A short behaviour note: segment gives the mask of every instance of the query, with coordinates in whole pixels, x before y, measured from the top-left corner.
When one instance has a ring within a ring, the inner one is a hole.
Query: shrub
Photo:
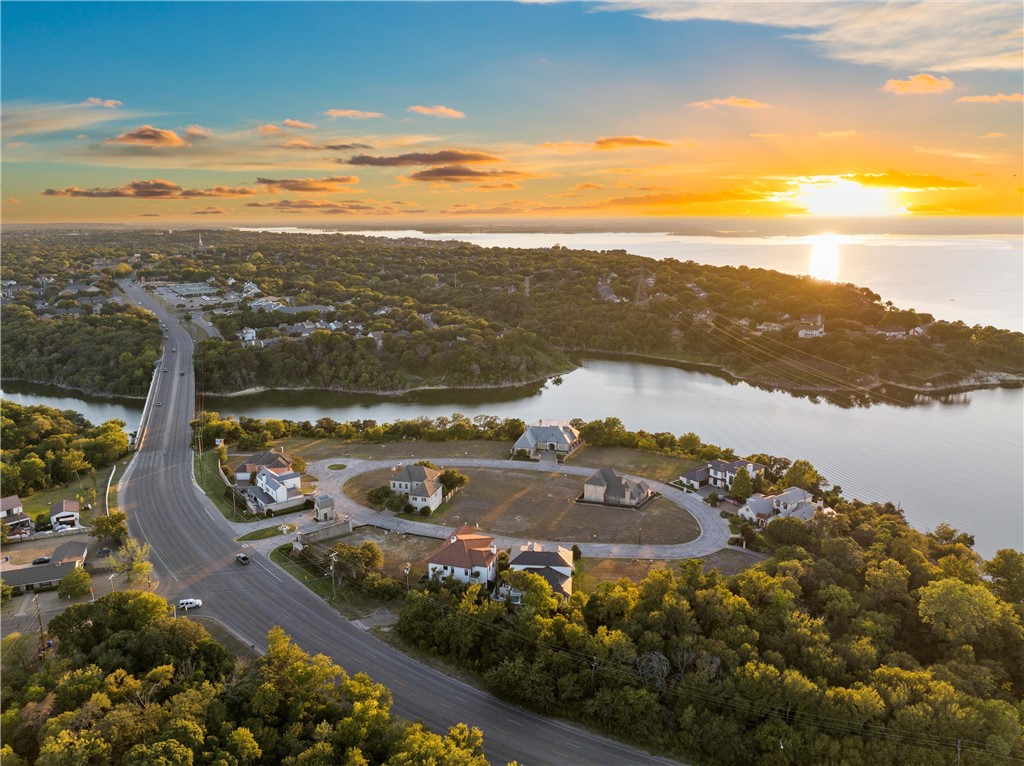
[[[420,507],[419,511],[420,515],[425,516],[430,516],[432,512],[431,508],[427,505]],[[407,506],[407,513],[413,513],[415,510],[411,504]]]
[[[711,492],[705,501],[712,507],[718,507],[720,500],[719,496],[717,492]]]

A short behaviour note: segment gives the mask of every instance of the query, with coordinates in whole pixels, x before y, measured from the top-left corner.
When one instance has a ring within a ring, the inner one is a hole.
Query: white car
[[[195,609],[201,607],[203,603],[201,599],[191,598],[183,598],[178,603],[178,609],[184,610]]]

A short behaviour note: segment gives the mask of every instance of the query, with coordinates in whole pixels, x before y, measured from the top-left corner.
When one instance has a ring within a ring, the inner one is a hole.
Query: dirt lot
[[[439,442],[421,441],[402,441],[377,444],[369,443],[351,443],[333,439],[288,438],[275,443],[285,447],[286,452],[304,457],[309,462],[324,459],[336,459],[342,463],[346,457],[373,459],[391,459],[412,460],[433,457],[443,458],[468,457],[490,459],[503,459],[509,456],[511,442],[465,441]]]
[[[700,462],[658,453],[618,447],[597,447],[586,445],[569,458],[568,464],[598,468],[606,466],[613,466],[622,473],[630,474],[665,482],[677,479],[681,473],[700,464]]]
[[[508,469],[468,469],[463,470],[470,480],[449,503],[444,504],[430,517],[414,517],[420,520],[451,526],[477,523],[490,534],[551,541],[574,541],[589,540],[612,543],[676,544],[696,539],[700,528],[690,514],[664,498],[659,498],[638,511],[579,504],[573,501],[582,493],[582,478],[556,472],[546,474]],[[357,476],[345,484],[344,490],[348,496],[363,504],[368,490],[386,483],[391,473],[389,468]]]
[[[574,587],[588,594],[593,593],[602,582],[613,582],[624,577],[639,582],[652,570],[675,566],[679,560],[607,559],[585,558],[577,562],[577,574],[574,581]],[[726,576],[737,574],[763,561],[767,556],[762,554],[752,555],[727,548],[700,559],[704,564],[705,569],[717,568]]]
[[[426,558],[441,544],[440,540],[416,536],[391,533],[373,527],[365,526],[356,528],[352,534],[324,541],[321,544],[333,545],[339,543],[356,546],[366,541],[373,541],[383,550],[385,560],[383,570],[384,574],[403,582],[405,577],[403,571],[406,563],[411,564],[410,582],[414,583],[427,572]]]

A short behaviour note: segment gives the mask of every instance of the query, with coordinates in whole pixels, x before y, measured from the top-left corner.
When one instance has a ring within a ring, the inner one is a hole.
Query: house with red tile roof
[[[428,557],[428,576],[441,578],[452,577],[465,583],[480,583],[486,586],[494,581],[496,577],[497,552],[493,538],[480,533],[474,526],[463,526],[451,533],[444,543]]]

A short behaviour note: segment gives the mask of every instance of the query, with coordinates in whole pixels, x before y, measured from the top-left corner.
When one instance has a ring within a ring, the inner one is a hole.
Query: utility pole
[[[39,627],[39,634],[38,653],[41,660],[46,646],[45,632],[41,616],[41,612],[38,601],[38,594],[34,596],[33,601],[35,605],[37,618]]]
[[[336,601],[336,581],[335,576],[336,552],[331,552],[330,556],[331,560],[330,572],[331,576],[332,586],[332,601]]]

